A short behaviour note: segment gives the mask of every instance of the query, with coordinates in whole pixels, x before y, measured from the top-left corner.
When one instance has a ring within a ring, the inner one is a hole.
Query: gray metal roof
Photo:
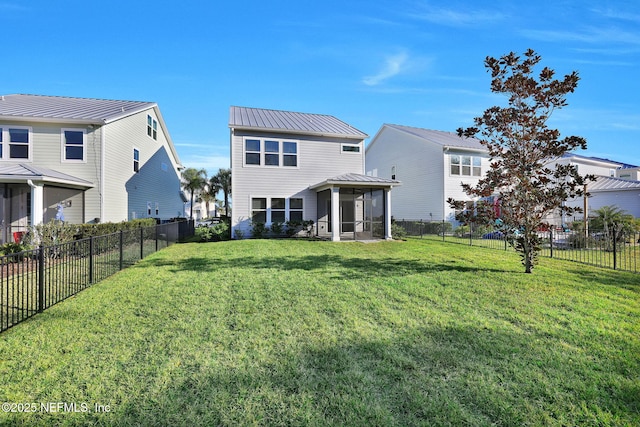
[[[360,186],[365,187],[388,188],[401,185],[400,181],[389,179],[366,175],[351,173],[335,176],[310,187],[312,189],[322,189],[332,185],[339,186],[341,185],[346,186]]]
[[[255,130],[265,130],[277,132],[344,137],[348,138],[363,139],[368,138],[367,134],[332,116],[328,115],[253,108],[232,106],[230,110],[229,127],[233,128]]]
[[[48,183],[64,184],[76,187],[88,188],[95,187],[92,182],[57,171],[32,165],[20,164],[0,164],[0,182],[26,182],[29,180]]]
[[[391,124],[385,124],[382,126],[394,129],[416,136],[420,138],[440,145],[444,147],[451,147],[469,149],[487,151],[486,147],[481,144],[480,141],[474,138],[468,138],[460,137],[455,133],[406,126]]]
[[[595,182],[590,182],[587,187],[589,192],[596,191],[605,191],[628,190],[640,190],[640,181],[625,180],[625,179],[601,176],[598,176]]]
[[[110,100],[36,95],[13,94],[0,96],[0,119],[15,120],[62,121],[66,122],[94,124],[103,124],[157,106],[157,104],[149,102]]]

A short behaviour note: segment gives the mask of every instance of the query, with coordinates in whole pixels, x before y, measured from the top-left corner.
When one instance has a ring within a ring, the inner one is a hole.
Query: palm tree
[[[229,196],[231,196],[231,170],[229,169],[220,168],[217,174],[212,177],[209,182],[210,188],[213,192],[215,188],[215,194],[219,191],[223,191],[224,198],[225,216],[229,217]]]
[[[210,206],[211,202],[215,203],[216,201],[216,194],[215,192],[211,192],[211,187],[207,185],[203,192],[200,193],[198,197],[198,202],[204,202],[205,204],[206,209],[206,213],[205,217],[209,217]]]
[[[190,219],[193,220],[193,211],[194,193],[203,189],[206,183],[206,172],[204,169],[186,168],[182,173],[182,187],[185,191],[189,191],[191,196],[190,200],[191,204],[190,213]]]

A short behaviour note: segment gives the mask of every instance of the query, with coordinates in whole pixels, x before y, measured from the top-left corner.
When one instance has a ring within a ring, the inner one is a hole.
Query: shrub
[[[254,238],[264,238],[269,229],[264,223],[260,222],[252,222],[251,227],[251,231],[253,239]]]
[[[270,227],[271,232],[274,237],[281,237],[283,234],[285,226],[285,224],[283,223],[275,222],[277,223],[272,223]]]
[[[300,231],[302,227],[302,223],[299,221],[287,221],[285,224],[285,235],[288,237],[292,237],[296,235]]]
[[[392,223],[391,228],[391,230],[392,238],[396,240],[404,240],[407,235],[407,233],[405,229],[401,226],[395,223]]]

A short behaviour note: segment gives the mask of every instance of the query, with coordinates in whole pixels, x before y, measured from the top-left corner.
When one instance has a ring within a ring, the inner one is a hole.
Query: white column
[[[385,212],[384,217],[385,215],[385,240],[392,240],[391,225],[391,189],[389,188],[384,189]]]
[[[31,188],[31,225],[35,226],[36,225],[43,223],[44,217],[44,193],[42,184],[35,184],[29,180],[28,183]]]
[[[332,241],[340,241],[340,228],[341,228],[339,211],[340,207],[340,188],[334,187],[331,190],[331,218],[332,230],[331,237]]]

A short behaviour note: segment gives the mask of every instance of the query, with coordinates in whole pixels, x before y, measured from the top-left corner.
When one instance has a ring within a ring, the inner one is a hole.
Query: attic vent
[[[125,108],[123,107],[121,107],[122,112],[125,112]]]

